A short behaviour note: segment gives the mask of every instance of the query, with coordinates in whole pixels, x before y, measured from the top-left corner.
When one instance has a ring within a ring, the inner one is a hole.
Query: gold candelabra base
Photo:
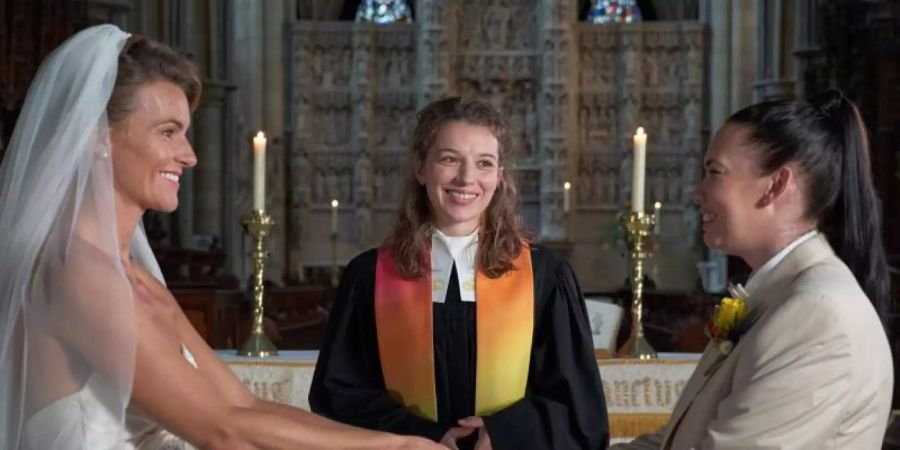
[[[263,327],[264,307],[264,271],[267,254],[264,245],[265,239],[273,226],[275,221],[263,210],[255,210],[241,218],[244,229],[254,242],[254,246],[250,253],[254,268],[253,285],[253,320],[250,336],[237,352],[238,356],[255,357],[265,357],[277,355],[278,351],[274,344],[265,335]]]
[[[238,356],[253,357],[266,357],[278,355],[278,350],[275,345],[271,342],[265,334],[251,334],[250,338],[245,342],[237,352]]]
[[[651,359],[656,358],[657,354],[644,335],[642,319],[643,313],[643,262],[647,257],[646,244],[655,225],[657,218],[655,214],[649,214],[642,212],[629,212],[622,217],[622,225],[626,232],[626,241],[628,245],[633,266],[631,281],[632,295],[632,324],[631,335],[624,345],[618,350],[618,356],[622,357],[642,359]]]

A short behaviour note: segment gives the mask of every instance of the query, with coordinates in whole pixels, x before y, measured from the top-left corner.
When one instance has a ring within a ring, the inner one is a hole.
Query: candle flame
[[[333,199],[331,202],[332,209],[333,208],[337,208],[339,205],[339,201],[337,199]]]
[[[660,204],[662,203],[658,201],[654,203],[654,208],[658,210],[659,209],[661,209],[662,204]]]
[[[264,134],[262,131],[258,131],[258,132],[255,137],[258,139],[265,139],[265,135]]]
[[[643,127],[638,127],[636,132],[636,136],[645,135],[645,132]]]
[[[571,186],[571,183],[567,181],[566,183],[565,181],[563,186],[565,190],[570,190]]]

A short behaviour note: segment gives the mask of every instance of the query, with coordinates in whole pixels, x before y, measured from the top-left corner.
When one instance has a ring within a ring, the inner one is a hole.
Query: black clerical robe
[[[353,258],[344,273],[331,314],[310,390],[309,403],[314,412],[347,424],[400,434],[424,436],[438,442],[459,419],[475,415],[476,329],[475,302],[461,302],[454,266],[445,303],[433,303],[433,331],[438,423],[415,415],[388,395],[382,374],[374,313],[374,288],[377,251],[371,250]],[[526,393],[523,399],[484,419],[494,450],[515,449],[606,449],[609,438],[608,421],[602,386],[593,350],[590,328],[580,288],[568,263],[557,254],[534,244],[531,249],[534,282],[535,324]],[[477,432],[470,438],[460,442],[460,449],[472,448]]]

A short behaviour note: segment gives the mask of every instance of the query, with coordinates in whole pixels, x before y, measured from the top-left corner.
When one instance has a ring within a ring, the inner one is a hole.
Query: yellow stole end
[[[528,246],[524,243],[521,253],[514,261],[514,269],[497,278],[489,278],[479,270],[476,275],[476,327],[477,345],[475,414],[481,416],[490,415],[509,406],[524,397],[528,376],[534,325],[534,296],[532,263]],[[387,391],[395,399],[415,414],[437,422],[437,406],[434,369],[433,329],[430,267],[426,267],[424,276],[413,279],[404,279],[397,269],[389,250],[383,246],[378,252],[375,286],[375,318],[381,365]]]

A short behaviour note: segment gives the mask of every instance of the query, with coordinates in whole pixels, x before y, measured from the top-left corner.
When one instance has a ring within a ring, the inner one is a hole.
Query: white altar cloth
[[[666,422],[679,396],[699,359],[699,354],[663,354],[657,359],[651,360],[603,359],[598,360],[610,421],[611,434],[613,442],[620,442],[641,434],[654,431]],[[239,357],[232,351],[218,351],[220,355],[243,383],[259,397],[309,410],[308,395],[318,351],[281,351],[278,356],[266,358],[253,358]]]

